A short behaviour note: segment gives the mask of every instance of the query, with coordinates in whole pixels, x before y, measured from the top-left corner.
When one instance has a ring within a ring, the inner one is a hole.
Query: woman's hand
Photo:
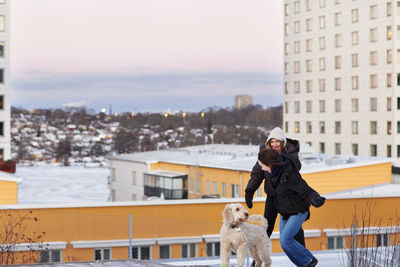
[[[258,159],[258,163],[263,171],[268,171],[266,172],[271,173],[271,167],[268,166],[264,164],[259,160]]]

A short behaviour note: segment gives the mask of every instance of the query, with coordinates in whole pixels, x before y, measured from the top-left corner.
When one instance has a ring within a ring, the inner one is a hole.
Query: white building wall
[[[400,70],[397,65],[398,59],[397,51],[400,38],[397,28],[400,24],[398,20],[397,1],[370,0],[366,1],[356,0],[303,0],[299,1],[285,0],[284,5],[288,13],[284,18],[284,27],[289,27],[289,33],[284,36],[284,44],[289,46],[284,56],[284,61],[289,67],[283,82],[288,84],[284,97],[283,126],[290,137],[298,139],[304,143],[309,143],[320,152],[320,143],[325,143],[325,153],[335,154],[335,143],[340,143],[341,154],[352,155],[352,144],[358,144],[358,155],[371,156],[371,144],[377,145],[377,156],[384,157],[388,155],[386,146],[390,145],[392,157],[397,158],[397,147],[400,143],[400,136],[397,132],[397,123],[400,119],[400,113],[397,107],[397,99],[400,95],[400,88],[397,84],[397,74]],[[370,88],[370,75],[378,75],[378,88]],[[370,53],[375,51],[378,55],[378,65],[370,65]],[[377,28],[378,36],[376,41],[370,42],[370,30]],[[377,98],[377,111],[370,111],[370,98]],[[370,127],[370,121],[377,121],[377,134],[371,134]],[[341,112],[335,112],[334,107],[336,98],[341,101]],[[352,54],[358,54],[358,67],[352,67]],[[341,69],[335,69],[335,56],[341,56]],[[352,98],[358,99],[358,112],[352,111]],[[358,121],[358,134],[352,134],[352,121]],[[341,78],[342,85],[340,90],[335,90],[335,78]],[[352,89],[352,77],[358,76],[358,89]],[[358,22],[352,22],[352,10],[358,10]],[[358,44],[352,44],[352,32],[358,32]],[[325,37],[325,49],[319,49],[319,37]],[[319,70],[319,58],[325,58],[325,70]],[[325,91],[319,91],[319,79],[325,79]],[[325,112],[319,112],[319,100],[325,100]],[[377,6],[376,19],[370,16],[371,6]],[[341,35],[341,46],[335,47],[335,35]],[[335,133],[335,120],[342,124],[340,133]],[[388,88],[386,79],[389,72],[392,76],[392,86]],[[312,51],[306,51],[306,40],[312,40]],[[306,71],[306,60],[312,60],[312,71]],[[325,121],[325,133],[320,133],[319,126],[320,121]],[[388,50],[392,50],[392,63],[388,63],[386,56]],[[306,101],[312,101],[312,111],[307,113],[306,106]],[[300,62],[300,73],[295,73],[294,66],[296,61]],[[312,80],[312,89],[307,93],[306,80]],[[321,29],[319,23],[320,17],[325,17],[325,28]],[[300,22],[300,33],[294,33],[295,22]],[[295,41],[300,41],[300,53],[295,53]],[[295,101],[300,101],[300,113],[295,113]],[[387,16],[387,3],[391,3],[392,9],[391,16]],[[312,19],[312,29],[307,31],[306,25],[308,19]],[[388,25],[392,30],[392,38],[388,41],[387,32]],[[340,14],[340,25],[335,25],[335,14]],[[387,97],[392,99],[391,111],[387,109]],[[387,121],[392,123],[391,134],[387,133]],[[306,131],[307,122],[311,122],[312,128],[311,133]],[[300,82],[300,91],[295,93],[295,82]],[[300,130],[295,132],[295,122],[299,122]],[[300,6],[299,12],[295,13],[295,4]],[[307,3],[311,5],[307,11]],[[325,2],[325,6],[319,4]]]
[[[0,96],[3,96],[3,107],[0,111],[0,120],[3,124],[3,135],[0,136],[0,147],[3,151],[3,159],[6,160],[10,159],[11,153],[10,142],[11,144],[10,135],[10,95],[9,88],[10,90],[9,67],[9,44],[10,20],[9,16],[10,12],[10,0],[0,0],[0,16],[4,16],[4,28],[0,26],[0,42],[4,42],[4,55],[0,59],[0,69],[3,69],[4,71],[3,83],[0,83]]]
[[[110,194],[113,199],[113,194],[115,198],[111,201],[122,201],[143,200],[144,196],[143,173],[149,170],[146,163],[141,163],[137,162],[109,159],[110,177]],[[133,173],[135,173],[136,178],[134,183]],[[115,193],[111,193],[114,191]]]

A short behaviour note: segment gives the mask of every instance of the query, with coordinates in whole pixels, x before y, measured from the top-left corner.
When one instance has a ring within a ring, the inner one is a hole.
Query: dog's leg
[[[262,261],[259,256],[255,248],[250,248],[249,251],[250,255],[255,262],[256,264],[255,266],[258,266],[257,264],[262,264]],[[260,266],[262,265],[259,265]]]
[[[264,243],[262,247],[262,245],[257,248],[258,252],[259,257],[260,255],[260,261],[258,266],[256,261],[256,267],[261,267],[263,262],[265,267],[270,267],[272,261],[270,257],[271,251],[270,246],[268,246]]]
[[[237,251],[237,263],[239,267],[243,267],[245,262],[246,254],[246,245],[245,243],[241,245],[240,245]]]
[[[231,255],[231,249],[229,245],[225,242],[221,242],[221,252],[220,250],[221,256],[220,255],[221,263],[221,267],[229,267],[229,259]]]

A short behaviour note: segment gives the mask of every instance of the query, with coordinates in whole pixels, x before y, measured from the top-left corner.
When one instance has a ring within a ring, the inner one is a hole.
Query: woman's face
[[[274,138],[272,138],[269,142],[269,146],[270,144],[271,148],[279,152],[280,153],[282,153],[283,146],[283,142]]]

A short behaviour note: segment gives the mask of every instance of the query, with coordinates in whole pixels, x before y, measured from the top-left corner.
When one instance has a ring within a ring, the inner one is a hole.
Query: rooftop
[[[148,163],[152,163],[161,161],[169,163],[189,165],[196,165],[204,167],[216,168],[234,170],[246,171],[250,172],[256,160],[260,146],[250,145],[236,145],[214,144],[207,145],[203,145],[163,150],[152,151],[117,155],[108,159],[113,160],[117,160]],[[390,158],[363,157],[353,156],[331,155],[317,153],[308,145],[302,143],[299,155],[302,163],[301,173],[308,173],[338,169],[348,168],[393,162]]]

